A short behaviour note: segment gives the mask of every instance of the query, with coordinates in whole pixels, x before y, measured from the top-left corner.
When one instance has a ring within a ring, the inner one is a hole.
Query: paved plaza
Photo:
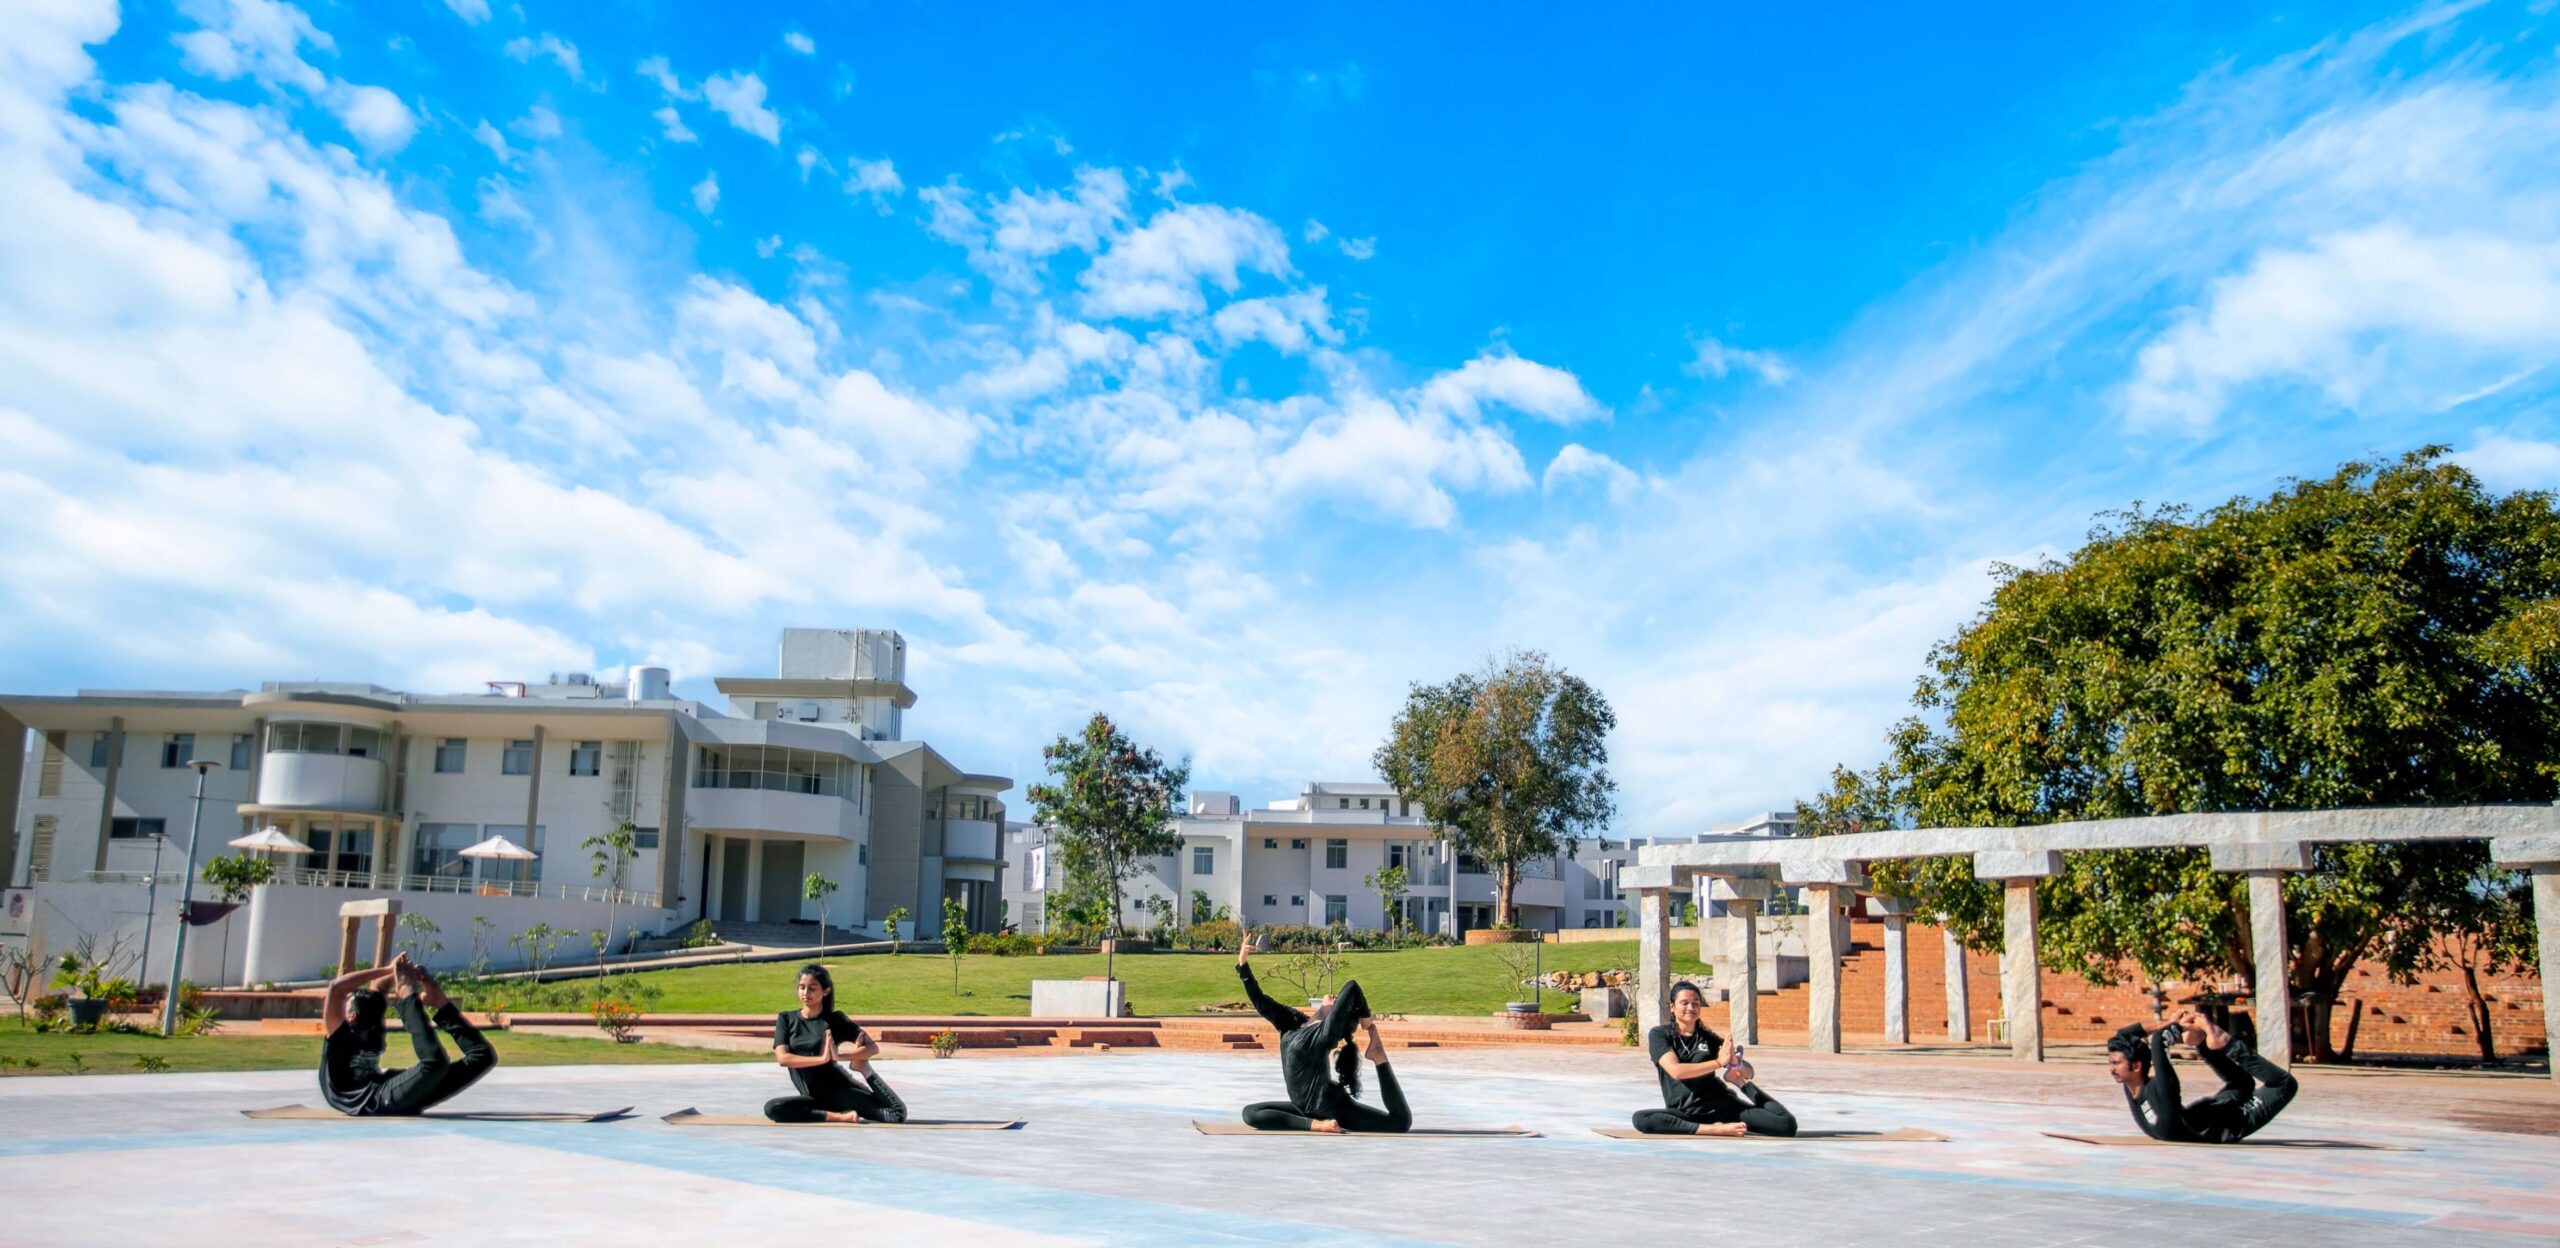
[[[1485,1050],[1402,1053],[1396,1061],[1421,1126],[1522,1125],[1544,1133],[1535,1139],[1409,1140],[1202,1137],[1188,1123],[1281,1095],[1271,1055],[1116,1054],[885,1062],[882,1068],[924,1117],[1021,1117],[1028,1126],[1011,1132],[669,1128],[656,1116],[682,1108],[747,1114],[788,1085],[769,1065],[502,1069],[452,1108],[589,1110],[635,1105],[641,1116],[607,1124],[247,1121],[238,1110],[317,1098],[311,1075],[295,1073],[23,1078],[0,1081],[0,1243],[131,1244],[701,1243],[810,1228],[917,1243],[1108,1244],[1835,1242],[2015,1245],[2150,1243],[2515,1245],[2560,1242],[2560,1095],[2542,1078],[2304,1071],[2305,1096],[2268,1134],[2397,1143],[2422,1151],[2104,1148],[2045,1138],[2042,1130],[2127,1133],[2132,1126],[2087,1056],[2025,1072],[1990,1058],[1907,1055],[1819,1058],[1761,1050],[1762,1079],[1812,1128],[1924,1127],[1951,1137],[1945,1144],[1626,1142],[1594,1134],[1657,1101],[1639,1053]]]

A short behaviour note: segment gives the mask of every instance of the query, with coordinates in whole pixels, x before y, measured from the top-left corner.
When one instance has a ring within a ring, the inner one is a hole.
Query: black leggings
[[[487,1074],[497,1063],[496,1050],[450,1001],[434,1013],[432,1027],[426,1010],[414,995],[403,995],[396,1005],[416,1057],[416,1064],[386,1079],[377,1091],[367,1113],[382,1116],[414,1116],[457,1095]],[[461,1053],[459,1060],[448,1059],[434,1033],[438,1026],[452,1036]]]
[[[1346,1131],[1389,1133],[1404,1133],[1412,1127],[1412,1114],[1402,1094],[1391,1065],[1379,1064],[1375,1069],[1385,1109],[1381,1112],[1344,1097],[1334,1121]],[[1309,1131],[1315,1119],[1303,1113],[1290,1101],[1256,1103],[1245,1107],[1241,1114],[1245,1123],[1260,1130],[1277,1131]]]
[[[2200,1057],[2222,1079],[2224,1087],[2213,1096],[2184,1108],[2183,1117],[2188,1131],[2205,1142],[2234,1143],[2250,1136],[2273,1120],[2298,1093],[2298,1083],[2288,1072],[2255,1052],[2246,1041],[2234,1038],[2225,1050],[2199,1048]]]
[[[787,1096],[768,1101],[764,1107],[766,1118],[777,1123],[806,1123],[823,1121],[827,1112],[855,1112],[863,1121],[898,1123],[908,1120],[908,1107],[876,1072],[865,1072],[868,1089],[847,1084],[826,1098],[803,1095]]]
[[[1739,1091],[1750,1100],[1748,1105],[1728,1099],[1723,1105],[1711,1104],[1694,1110],[1650,1109],[1633,1114],[1634,1129],[1649,1134],[1680,1135],[1694,1134],[1698,1125],[1740,1121],[1750,1134],[1789,1137],[1797,1135],[1798,1125],[1791,1113],[1779,1102],[1758,1089],[1756,1084],[1744,1084]]]

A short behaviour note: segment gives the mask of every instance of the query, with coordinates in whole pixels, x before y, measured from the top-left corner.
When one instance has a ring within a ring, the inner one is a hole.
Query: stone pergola
[[[2063,852],[2205,846],[2215,870],[2247,877],[2261,1052],[2282,1065],[2293,1059],[2282,874],[2309,870],[2313,845],[2350,842],[2487,841],[2497,865],[2531,871],[2546,1034],[2560,1038],[2560,994],[2548,990],[2549,973],[2560,966],[2560,810],[2546,804],[2179,815],[2008,828],[1950,828],[1645,846],[1619,874],[1620,889],[1637,896],[1641,948],[1636,999],[1639,1026],[1648,1029],[1667,1019],[1672,891],[1711,876],[1732,885],[1744,934],[1731,992],[1732,1028],[1743,1042],[1756,1041],[1757,968],[1749,920],[1773,887],[1805,888],[1808,911],[1824,920],[1807,923],[1809,1048],[1839,1051],[1841,956],[1835,918],[1868,884],[1866,864],[1880,861],[1969,855],[1977,878],[2004,884],[2005,925],[2000,977],[2013,1057],[2043,1061],[2035,883],[2060,871]],[[1885,901],[1887,1039],[1907,1043],[1908,989],[1903,933],[1911,908]],[[1949,949],[1950,1039],[1967,1039],[1960,951]]]

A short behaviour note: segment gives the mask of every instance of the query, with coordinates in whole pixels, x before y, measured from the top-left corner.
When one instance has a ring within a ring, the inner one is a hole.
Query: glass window
[[[1276,838],[1265,838],[1263,844],[1266,849],[1277,849],[1277,842]]]
[[[433,768],[434,772],[441,774],[460,774],[464,772],[467,764],[467,740],[462,738],[447,738],[440,741],[435,750]]]
[[[228,768],[236,772],[245,772],[251,768],[254,745],[254,734],[243,733],[235,735],[232,743]]]
[[[768,746],[701,747],[697,755],[693,784],[697,788],[760,789],[846,798],[856,773],[850,760],[828,753]]]
[[[569,774],[573,776],[597,776],[600,772],[602,743],[598,741],[579,741],[574,745],[569,758]]]
[[[1387,851],[1387,866],[1392,867],[1402,867],[1407,866],[1408,846],[1400,844],[1389,844]]]
[[[652,826],[634,828],[634,850],[656,850],[660,845],[659,828]]]
[[[857,845],[858,865],[867,865],[868,861],[868,848],[867,844]]]
[[[1338,870],[1347,868],[1347,840],[1342,838],[1328,838],[1325,844],[1325,868]]]
[[[357,757],[378,757],[380,753],[380,733],[375,729],[357,727],[349,729],[347,733],[348,744],[347,755]]]
[[[1324,922],[1328,925],[1338,925],[1347,923],[1347,897],[1342,895],[1327,895],[1324,899]]]
[[[270,725],[268,752],[340,754],[341,729],[339,725],[323,723],[285,722]]]
[[[165,820],[160,818],[144,818],[118,817],[111,820],[110,840],[137,839],[164,835]]]
[[[188,766],[193,761],[194,734],[169,734],[165,736],[160,766],[164,768],[179,768]]]
[[[414,875],[452,879],[467,879],[472,877],[472,860],[460,857],[458,852],[479,840],[476,825],[451,823],[421,823],[414,826],[411,838],[411,856],[407,870]]]
[[[1365,810],[1370,808],[1370,799],[1364,797],[1358,800],[1358,808]]]
[[[109,764],[109,752],[113,734],[109,733],[100,733],[93,738],[89,757],[89,767],[94,770],[106,768]]]
[[[1290,904],[1293,907],[1303,907],[1305,903],[1302,895],[1291,895]]]
[[[1205,875],[1212,874],[1214,869],[1214,846],[1194,846],[1192,854],[1192,873],[1196,875]]]
[[[518,740],[508,740],[502,752],[502,775],[530,775],[532,768],[534,744],[530,739]]]
[[[1303,838],[1292,838],[1290,844],[1290,848],[1294,850],[1304,850],[1307,846],[1307,841]]]
[[[1263,895],[1261,903],[1267,907],[1277,905],[1277,901],[1275,895]]]
[[[503,836],[537,854],[533,860],[481,860],[480,877],[483,881],[539,884],[541,876],[541,858],[545,826],[535,826],[530,837],[525,836],[524,825],[486,825],[481,829],[484,839],[489,836]]]
[[[1338,808],[1346,810],[1351,808],[1350,798],[1340,798],[1338,801]],[[1363,806],[1367,805],[1364,799]]]

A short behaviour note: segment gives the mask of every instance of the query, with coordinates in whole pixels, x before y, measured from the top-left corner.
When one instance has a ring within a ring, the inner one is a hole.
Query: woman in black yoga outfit
[[[832,978],[824,966],[813,963],[800,969],[797,984],[800,1007],[777,1014],[773,1046],[776,1063],[788,1069],[800,1095],[772,1099],[764,1107],[766,1118],[777,1123],[850,1122],[905,1122],[908,1107],[868,1063],[880,1050],[857,1023],[835,1008]],[[838,1062],[847,1062],[863,1081],[859,1085]]]
[[[1243,1121],[1259,1130],[1400,1133],[1410,1130],[1413,1117],[1402,1095],[1361,989],[1356,981],[1345,983],[1339,993],[1318,1003],[1312,1016],[1272,1000],[1260,988],[1247,962],[1255,947],[1249,932],[1240,939],[1237,970],[1248,997],[1259,1014],[1279,1031],[1282,1069],[1290,1100],[1252,1104],[1243,1110]],[[1376,1068],[1385,1110],[1371,1108],[1357,1102],[1359,1060],[1364,1054]],[[1362,1048],[1355,1051],[1351,1041],[1355,1031],[1362,1033]]]
[[[331,982],[324,1000],[324,1044],[319,1079],[328,1106],[350,1116],[414,1116],[454,1096],[482,1078],[498,1061],[494,1048],[449,1000],[429,973],[402,953],[390,967],[353,972]],[[405,1070],[390,1073],[380,1066],[387,1040],[386,1015],[389,1000],[378,985],[391,980],[400,990],[397,1007],[417,1062]],[[448,1059],[434,1033],[439,1026],[452,1036],[461,1052],[459,1061]]]
[[[1790,1137],[1797,1133],[1797,1123],[1786,1108],[1757,1087],[1739,1044],[1720,1058],[1724,1040],[1699,1022],[1704,995],[1695,985],[1685,981],[1673,984],[1671,995],[1672,1021],[1651,1029],[1648,1040],[1666,1108],[1634,1113],[1633,1126],[1642,1133],[1738,1136],[1750,1134]]]

